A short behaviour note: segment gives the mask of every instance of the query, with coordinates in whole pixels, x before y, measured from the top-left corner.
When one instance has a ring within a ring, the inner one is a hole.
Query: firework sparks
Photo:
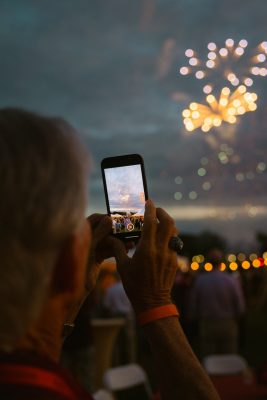
[[[248,40],[242,39],[236,44],[233,39],[227,39],[222,47],[217,46],[217,44],[213,42],[208,43],[207,48],[207,58],[202,61],[194,50],[188,49],[184,52],[188,60],[188,66],[184,66],[180,68],[180,75],[186,75],[193,74],[196,79],[205,81],[206,82],[202,89],[204,93],[209,94],[215,87],[217,80],[221,81],[222,77],[233,86],[236,87],[242,84],[248,87],[252,87],[254,77],[259,76],[263,77],[267,76],[267,42],[260,43],[256,48],[251,51],[248,48]]]
[[[258,179],[260,175],[266,174],[267,170],[266,160],[258,158],[249,164],[246,162],[242,164],[240,155],[236,151],[226,143],[222,143],[216,151],[207,156],[201,157],[192,174],[189,179],[180,175],[175,177],[174,181],[177,188],[174,193],[174,199],[177,201],[182,201],[186,199],[195,200],[205,197],[205,193],[216,191],[220,188],[220,183],[217,178],[217,174],[218,168],[223,165],[230,171],[229,175],[231,178],[231,184],[238,184],[244,187],[254,180]],[[198,180],[193,183],[192,176],[198,177]]]
[[[200,127],[203,132],[208,132],[213,127],[219,127],[223,121],[233,124],[237,122],[237,117],[242,115],[248,112],[255,111],[257,108],[256,102],[257,98],[257,94],[248,92],[245,85],[240,85],[231,95],[231,91],[228,87],[224,87],[221,91],[218,101],[213,94],[210,94],[206,97],[207,105],[194,102],[190,104],[188,109],[185,109],[182,113],[184,120],[183,120],[187,131],[192,131]]]

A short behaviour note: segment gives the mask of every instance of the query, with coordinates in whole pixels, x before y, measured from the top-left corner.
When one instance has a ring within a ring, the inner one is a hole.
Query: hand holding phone
[[[107,210],[112,219],[112,226],[113,234],[117,237],[124,240],[137,238],[140,236],[144,219],[144,213],[145,203],[148,197],[143,158],[137,154],[131,154],[106,158],[102,160],[101,166]]]

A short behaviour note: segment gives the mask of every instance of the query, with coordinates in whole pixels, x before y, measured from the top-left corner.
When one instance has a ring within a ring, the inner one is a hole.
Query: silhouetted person
[[[196,279],[194,286],[191,293],[190,315],[191,319],[198,322],[198,330],[200,350],[202,357],[210,354],[231,353],[238,353],[238,326],[240,317],[244,314],[245,309],[244,300],[242,294],[233,278],[226,272],[220,271],[220,267],[223,260],[223,254],[221,250],[214,248],[207,253],[205,261],[211,263],[213,267],[212,271],[200,273]]]
[[[133,257],[129,259],[124,243],[111,235],[112,227],[111,217],[97,214],[84,218],[87,205],[88,155],[73,128],[61,119],[44,117],[27,111],[15,109],[0,109],[0,300],[0,398],[14,400],[65,400],[70,399],[91,400],[91,396],[61,367],[59,362],[63,338],[73,322],[82,303],[95,286],[101,264],[104,259],[115,256],[123,284],[136,316],[150,344],[157,372],[162,399],[175,400],[180,399],[218,400],[218,396],[211,382],[189,346],[180,325],[176,308],[172,303],[170,294],[177,267],[177,254],[169,245],[171,238],[179,234],[173,220],[162,208],[156,208],[152,201],[148,200],[145,207],[144,227]]]

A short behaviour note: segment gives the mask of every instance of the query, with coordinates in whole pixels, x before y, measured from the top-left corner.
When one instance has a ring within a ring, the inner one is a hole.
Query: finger
[[[102,215],[100,220],[96,224],[97,219],[93,222],[95,222],[94,226],[92,226],[93,236],[93,241],[95,246],[98,244],[106,237],[112,232],[112,222],[110,217],[108,216],[104,216]]]
[[[145,245],[150,246],[155,242],[156,233],[157,229],[158,222],[157,221],[156,209],[153,202],[151,200],[147,200],[145,207],[144,220],[144,224],[142,228],[141,238],[140,239],[138,245],[138,247]]]
[[[107,216],[107,214],[105,214],[95,213],[87,217],[87,219],[90,223],[93,230],[94,229],[96,225],[100,222],[102,218]]]
[[[90,266],[90,271],[89,273],[90,279],[87,279],[86,282],[85,287],[88,292],[91,292],[94,288],[96,284],[100,272],[101,266],[101,264],[99,263],[95,263]]]
[[[128,262],[130,258],[127,256],[127,252],[124,243],[118,239],[113,237],[111,237],[107,240],[109,241],[109,245],[112,249],[112,251],[117,263],[118,270],[124,266]]]
[[[178,234],[178,230],[176,229],[175,224],[173,219],[165,210],[161,208],[157,208],[156,211],[157,217],[159,221],[157,232],[157,237],[158,243],[162,246],[164,246],[168,245],[171,236],[175,236]]]

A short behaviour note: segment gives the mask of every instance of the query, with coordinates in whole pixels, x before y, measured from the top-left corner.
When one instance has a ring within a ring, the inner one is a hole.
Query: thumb
[[[99,243],[111,232],[112,228],[112,224],[111,219],[109,216],[105,216],[100,214],[93,214],[93,215],[88,218],[88,219],[91,224],[93,232],[93,237],[95,245]]]

